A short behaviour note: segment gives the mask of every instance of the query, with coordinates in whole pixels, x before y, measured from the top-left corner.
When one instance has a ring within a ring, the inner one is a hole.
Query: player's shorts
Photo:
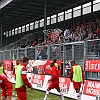
[[[81,82],[73,82],[73,85],[74,89],[80,89],[81,87]]]
[[[12,96],[12,87],[10,87],[6,90],[3,89],[2,92],[2,96],[8,97],[6,96]]]
[[[58,90],[60,90],[59,83],[60,82],[54,82],[50,83],[50,85],[48,87],[48,89],[54,89],[54,88]]]
[[[19,100],[27,100],[26,93],[26,88],[27,87],[23,86],[20,88],[16,88],[18,99]]]

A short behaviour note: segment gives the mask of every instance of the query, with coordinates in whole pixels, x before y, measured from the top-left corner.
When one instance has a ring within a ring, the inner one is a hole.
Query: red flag
[[[51,32],[48,33],[48,37],[54,42],[56,41],[59,35],[62,31],[59,29],[53,29],[49,30]]]

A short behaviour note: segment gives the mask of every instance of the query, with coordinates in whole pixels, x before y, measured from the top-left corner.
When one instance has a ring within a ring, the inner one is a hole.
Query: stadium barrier
[[[2,56],[0,56],[1,58],[1,60],[7,59],[8,60],[13,59],[13,54],[15,57],[15,59],[22,58],[24,56],[28,56],[30,60],[31,59],[36,59],[36,60],[40,59],[44,60],[49,59],[60,59],[69,60],[74,59],[78,61],[81,60],[92,59],[92,58],[88,57],[90,54],[91,52],[93,56],[94,55],[95,58],[93,58],[94,59],[98,59],[99,55],[99,47],[100,39],[96,39],[94,40],[89,40],[74,42],[67,43],[57,44],[52,44],[52,43],[48,45],[38,46],[38,45],[34,47],[17,48],[15,49],[11,48],[2,50],[1,52],[0,50],[0,55],[4,55]]]
[[[85,80],[85,81],[82,93],[82,99],[80,100],[90,100],[88,99],[92,100],[96,100],[96,95],[97,97],[100,93],[100,82],[98,81]],[[31,83],[34,88],[39,90],[46,91],[47,87],[48,87],[48,83],[47,82],[49,78],[50,80],[50,75],[42,75],[30,73],[27,73],[27,77]],[[65,77],[59,77],[59,85],[61,90],[65,97],[68,97],[73,99],[77,99],[76,93],[73,87],[73,83],[69,81],[71,80],[70,79]],[[13,83],[15,83],[15,76],[13,75],[13,71],[9,71],[5,70],[5,72],[6,72],[8,76],[10,81]],[[60,95],[59,94],[56,90],[57,89],[54,89],[49,92],[56,94]],[[82,85],[81,88],[82,90]]]
[[[4,51],[0,51],[0,55],[4,54],[3,55],[2,57],[1,55],[1,60],[3,61],[5,59],[10,60],[11,59],[19,59],[20,57],[20,59],[24,56],[28,56],[30,60],[31,59],[35,59],[37,60],[41,59],[39,60],[53,59],[62,59],[61,51],[63,46],[60,44],[52,44],[48,45],[38,46],[38,45],[34,47],[30,47],[20,48],[14,49],[12,48],[8,50],[6,48]],[[14,58],[13,57],[14,54]]]
[[[28,65],[27,68],[27,77],[35,89],[42,90],[42,91],[46,91],[46,89],[48,85],[47,81],[48,81],[49,78],[50,80],[50,76],[51,72],[50,69],[50,65],[49,65],[51,61],[52,60],[44,60],[46,61],[38,60],[30,60]],[[98,96],[100,93],[100,81],[89,80],[85,80],[85,81],[82,93],[82,100],[89,100],[87,99],[95,100]],[[71,81],[70,83],[70,78],[66,77],[64,77],[60,76],[59,81],[60,82],[59,85],[61,89],[62,93],[63,91],[64,96],[75,99],[77,99],[76,94],[76,93],[73,87],[73,83]],[[85,63],[85,67],[84,67],[86,72],[100,72],[100,60],[87,60]],[[8,77],[9,77],[9,80],[13,83],[15,83],[15,76],[13,72],[13,68],[12,63],[15,65],[15,61],[9,60],[5,60],[4,63],[5,61],[4,65],[5,63],[4,67],[5,71],[6,72]],[[51,93],[58,94],[58,92],[54,89],[55,90],[51,90]],[[38,74],[35,74],[33,71],[32,73],[34,67],[36,71],[37,69]],[[57,63],[58,63],[60,66],[62,61],[60,59]],[[50,75],[45,75],[45,74],[49,74]],[[82,86],[81,89],[82,91]]]
[[[41,60],[29,60],[29,64],[27,66],[27,72],[31,72],[39,74],[51,74],[50,63],[52,60],[43,60],[45,61]],[[4,70],[12,71],[14,68],[12,67],[14,67],[16,63],[15,60],[4,60]],[[60,70],[61,76],[62,74],[62,68],[61,63],[62,65],[62,60],[57,60],[57,62],[60,66],[61,67]]]

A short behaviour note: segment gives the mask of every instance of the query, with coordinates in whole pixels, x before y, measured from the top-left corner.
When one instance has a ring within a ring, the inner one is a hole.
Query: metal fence
[[[3,59],[12,59],[13,54],[14,54],[16,59],[19,58],[24,57],[22,56],[27,56],[31,59],[41,59],[45,60],[50,59],[56,59],[71,60],[73,59],[79,62],[80,60],[84,60],[85,61],[87,59],[99,59],[100,57],[100,39],[95,39],[97,40],[89,40],[77,42],[66,43],[60,44],[54,44],[39,46],[31,47],[21,48],[6,50],[6,49],[2,51],[0,51],[0,58]]]
[[[40,60],[55,59],[62,59],[62,50],[63,46],[59,44],[51,44],[53,45],[48,45],[38,46],[32,47],[20,48],[8,50],[5,49],[4,51],[0,51],[0,58],[3,62],[4,59],[10,60],[11,59],[17,59],[21,58],[25,56],[28,56],[30,60],[35,59],[39,60],[42,59]]]
[[[39,60],[37,59],[45,60],[49,59],[51,60],[55,59],[60,60],[58,59],[63,60],[63,75],[68,77],[69,75],[69,70],[68,68],[66,72],[66,61],[69,61],[73,59],[80,65],[84,68],[84,61],[88,60],[92,59],[90,60],[100,59],[100,39],[95,39],[97,40],[87,40],[78,42],[74,42],[59,44],[52,44],[40,46],[31,47],[21,48],[14,49],[8,50],[5,49],[4,51],[0,51],[0,58],[3,62],[4,59],[10,60],[8,59],[12,59],[16,58],[14,59],[22,58],[23,56],[27,56],[32,60],[36,59]],[[85,75],[86,78],[92,78],[90,79],[94,78],[99,79],[100,73],[86,72]]]
[[[86,60],[96,60],[100,59],[100,39],[95,39],[97,40],[87,40],[86,43]],[[100,72],[85,72],[85,77],[88,79],[100,80]]]
[[[84,55],[84,41],[79,42],[66,43],[62,46],[65,46],[63,47],[64,51],[64,59],[68,60],[72,60],[73,59],[78,61],[79,60],[83,59]]]
[[[79,42],[64,43],[63,46],[63,75],[69,77],[70,71],[70,67],[69,69],[70,65],[68,68],[68,61],[72,60],[73,59],[81,66],[82,66],[84,70],[84,62],[87,60],[96,60],[100,59],[100,39],[96,39],[94,40],[87,40]],[[91,79],[100,80],[100,72],[85,72],[85,78],[87,79]],[[67,69],[66,67],[67,65]]]
[[[68,77],[69,77],[70,71],[70,65],[68,66],[69,63],[66,63],[71,60],[75,60],[77,63],[83,67],[85,66],[83,66],[84,64],[84,57],[85,53],[84,55],[85,51],[84,53],[85,49],[85,42],[83,41],[79,42],[77,42],[65,43],[63,45],[63,75],[67,76]]]
[[[97,40],[87,40],[86,43],[86,49],[87,47],[86,51],[87,49],[86,54],[86,59],[100,59],[100,39],[95,39]]]

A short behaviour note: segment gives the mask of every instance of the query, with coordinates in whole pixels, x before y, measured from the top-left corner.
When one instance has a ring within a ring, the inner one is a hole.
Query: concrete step
[[[95,55],[95,52],[89,52],[88,55]]]
[[[91,54],[93,55],[87,55],[87,57],[97,57],[96,53],[95,55]]]
[[[77,62],[84,62],[84,60],[82,59],[78,60],[75,61]]]
[[[96,58],[96,60],[100,58],[98,57],[94,57],[90,56],[92,57],[87,57],[87,59],[91,60],[95,60]]]

